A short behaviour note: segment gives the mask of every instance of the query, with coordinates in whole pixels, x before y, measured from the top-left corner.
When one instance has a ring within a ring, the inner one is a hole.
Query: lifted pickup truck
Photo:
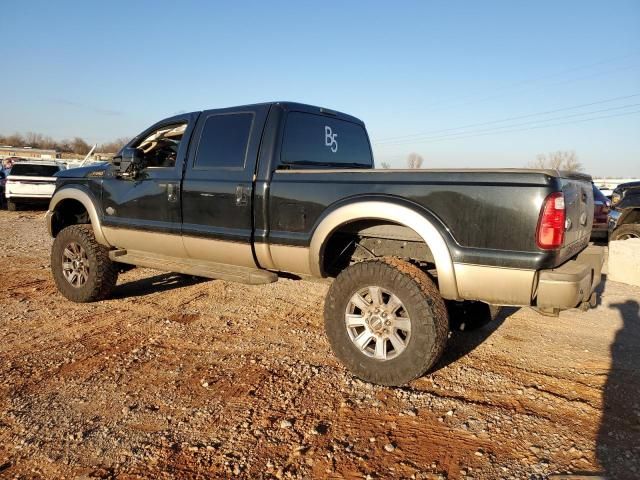
[[[496,305],[533,306],[550,313],[594,302],[593,291],[600,281],[603,252],[598,248],[587,248],[593,219],[593,197],[590,177],[551,170],[375,170],[370,144],[363,122],[353,117],[327,109],[286,102],[278,102],[190,113],[162,120],[141,133],[120,151],[113,164],[73,169],[58,174],[56,190],[46,216],[53,243],[51,261],[54,279],[60,292],[71,301],[86,302],[106,298],[115,285],[120,266],[127,264],[253,284],[277,281],[278,272],[333,279],[325,303],[325,328],[334,353],[356,375],[368,381],[389,385],[401,385],[427,372],[436,362],[446,346],[450,322],[445,302],[479,301]]]

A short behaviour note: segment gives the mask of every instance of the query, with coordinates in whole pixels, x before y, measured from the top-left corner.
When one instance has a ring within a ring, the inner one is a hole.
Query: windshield
[[[50,177],[56,173],[60,171],[60,167],[56,165],[23,164],[15,164],[12,168],[9,175],[12,176],[27,176]]]

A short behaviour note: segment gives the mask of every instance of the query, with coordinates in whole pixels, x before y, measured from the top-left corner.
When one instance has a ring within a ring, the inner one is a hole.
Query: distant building
[[[51,160],[60,158],[60,154],[56,150],[48,149],[42,149],[26,147],[0,146],[0,159],[11,157],[16,157],[33,160]]]
[[[0,160],[7,158],[11,158],[29,160],[55,160],[72,166],[76,166],[85,160],[85,156],[70,152],[61,152],[51,149],[42,149],[26,147],[0,146]],[[110,161],[116,153],[103,153],[94,153],[86,160],[88,163]]]
[[[638,181],[638,179],[630,177],[628,178],[615,178],[599,177],[601,178],[594,177],[593,182],[599,189],[604,190],[612,190],[616,188],[619,184],[626,183],[634,181]]]

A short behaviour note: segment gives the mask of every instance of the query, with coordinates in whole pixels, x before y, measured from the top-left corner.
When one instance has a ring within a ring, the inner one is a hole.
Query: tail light
[[[542,209],[538,225],[536,239],[538,247],[542,249],[555,249],[561,247],[564,241],[565,223],[566,218],[564,196],[562,192],[555,192],[546,197]]]

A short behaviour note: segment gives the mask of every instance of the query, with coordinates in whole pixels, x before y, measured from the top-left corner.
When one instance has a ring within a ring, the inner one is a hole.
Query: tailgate
[[[24,176],[10,175],[7,179],[6,186],[6,190],[10,195],[23,196],[28,196],[32,195],[37,196],[51,196],[55,190],[56,182],[56,177],[46,177]]]
[[[564,242],[561,251],[561,260],[563,261],[568,259],[580,252],[588,244],[590,237],[592,228],[594,211],[594,203],[591,179],[589,176],[577,174],[571,174],[563,172],[562,183],[562,190],[565,200],[565,213],[566,217]]]

